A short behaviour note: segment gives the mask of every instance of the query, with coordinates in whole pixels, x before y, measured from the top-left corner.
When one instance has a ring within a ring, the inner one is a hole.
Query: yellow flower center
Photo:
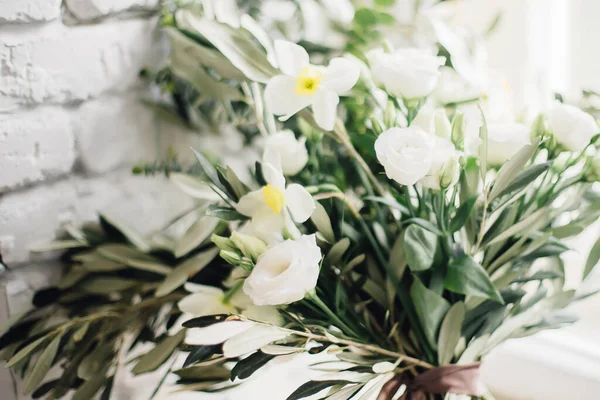
[[[277,214],[280,213],[284,205],[284,195],[282,191],[275,187],[270,184],[263,187],[263,196],[267,205]]]
[[[295,93],[299,95],[311,95],[315,93],[319,86],[323,76],[320,70],[310,65],[303,68],[300,72],[296,80]]]

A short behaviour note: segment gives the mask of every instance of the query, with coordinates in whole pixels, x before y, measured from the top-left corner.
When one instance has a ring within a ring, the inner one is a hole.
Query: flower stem
[[[330,317],[339,328],[347,332],[356,337],[360,337],[357,333],[345,323],[319,298],[317,294],[314,291],[307,294],[307,298],[313,301],[326,315]]]
[[[223,303],[229,303],[231,299],[239,290],[243,285],[245,280],[241,279],[235,283],[233,287],[228,290],[225,294],[223,298]]]

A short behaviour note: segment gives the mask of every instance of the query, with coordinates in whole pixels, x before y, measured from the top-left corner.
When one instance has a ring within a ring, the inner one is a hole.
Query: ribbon
[[[383,386],[376,400],[392,400],[394,396],[404,384],[407,388],[398,400],[427,400],[427,394],[445,394],[449,393],[473,396],[483,396],[486,390],[480,378],[480,373],[479,368],[481,363],[475,363],[462,365],[452,364],[428,370],[414,377],[404,373],[395,376]]]

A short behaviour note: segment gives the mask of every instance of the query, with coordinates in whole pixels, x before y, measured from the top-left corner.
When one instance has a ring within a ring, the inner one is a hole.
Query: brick
[[[96,219],[96,211],[103,211],[132,228],[147,234],[160,228],[176,215],[194,204],[165,178],[145,178],[131,176],[128,171],[118,171],[108,175],[91,179],[73,177],[67,180],[6,194],[0,200],[0,252],[6,264],[10,267],[27,262],[51,259],[57,255],[52,253],[31,253],[30,248],[51,241],[64,225],[72,222],[77,223]]]
[[[39,26],[12,26],[0,27],[0,112],[14,110],[20,106],[44,103],[70,103],[94,98],[107,91],[122,93],[137,83],[139,70],[144,66],[151,64],[154,22],[154,19],[113,21],[101,24],[67,27],[58,22]]]
[[[159,0],[65,0],[66,7],[78,20],[85,21],[97,19],[102,17],[127,11],[153,10],[159,5]]]
[[[0,23],[20,23],[41,22],[50,21],[56,19],[60,16],[60,10],[61,0],[2,0],[0,3]]]
[[[154,123],[156,116],[149,108],[140,103],[139,96],[135,93],[125,96],[104,96],[96,100],[87,102],[73,112],[72,118],[80,160],[86,171],[99,174],[124,166],[130,166],[141,160],[152,161],[157,158],[157,137],[159,133]]]
[[[61,109],[49,107],[13,114],[0,114],[0,193],[26,184],[65,174],[70,171],[75,159],[74,139],[67,112]]]

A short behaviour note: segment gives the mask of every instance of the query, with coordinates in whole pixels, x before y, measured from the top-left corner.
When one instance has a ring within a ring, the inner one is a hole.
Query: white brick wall
[[[133,177],[130,173],[131,166],[138,161],[149,161],[164,155],[166,147],[173,146],[179,150],[187,150],[190,146],[214,145],[214,139],[200,139],[158,121],[153,113],[139,102],[144,90],[137,73],[143,66],[156,65],[157,49],[156,18],[149,12],[158,5],[159,0],[0,0],[0,255],[10,271],[0,271],[0,327],[8,315],[28,307],[33,292],[51,281],[59,273],[55,263],[50,262],[57,254],[32,254],[30,247],[51,240],[66,223],[95,219],[97,210],[104,211],[145,233],[158,229],[173,216],[193,204],[164,178]],[[0,397],[4,400],[16,400],[10,376],[0,367]]]

